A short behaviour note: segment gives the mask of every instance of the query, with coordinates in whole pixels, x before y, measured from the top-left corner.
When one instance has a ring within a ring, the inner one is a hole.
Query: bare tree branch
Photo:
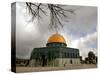
[[[63,28],[63,25],[61,19],[63,18],[67,18],[68,16],[67,17],[66,12],[68,12],[72,14],[74,14],[74,11],[72,10],[67,10],[60,6],[61,5],[53,4],[47,4],[47,8],[49,9],[50,13],[50,23],[49,24],[51,29],[55,29],[56,31],[60,29],[61,28]],[[30,14],[32,15],[32,21],[36,18],[42,19],[40,13],[41,12],[45,15],[47,16],[47,11],[46,10],[42,10],[44,9],[40,7],[44,5],[42,3],[36,4],[30,2],[26,2],[26,6],[28,7],[29,13]]]

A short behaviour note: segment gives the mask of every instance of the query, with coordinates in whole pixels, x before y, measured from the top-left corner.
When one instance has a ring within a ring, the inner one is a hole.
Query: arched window
[[[67,53],[67,57],[69,58],[69,53]]]

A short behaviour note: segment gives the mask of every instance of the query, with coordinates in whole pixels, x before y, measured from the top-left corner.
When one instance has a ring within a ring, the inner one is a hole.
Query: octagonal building
[[[30,66],[39,67],[44,67],[45,66],[50,67],[65,66],[71,64],[80,64],[80,60],[79,49],[71,48],[67,47],[66,41],[63,36],[57,33],[56,33],[51,36],[49,38],[47,42],[46,47],[34,48],[31,54],[30,59],[30,65],[29,63]]]

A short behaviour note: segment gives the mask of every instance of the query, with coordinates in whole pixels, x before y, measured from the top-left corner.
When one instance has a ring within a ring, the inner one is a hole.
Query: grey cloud
[[[94,34],[89,34],[86,36],[79,39],[77,46],[80,50],[80,54],[84,57],[86,57],[87,56],[89,51],[93,51],[97,56],[97,50],[98,52],[97,47],[95,48],[90,47],[90,45],[92,45],[93,43],[93,45],[97,43],[97,32],[92,33]]]

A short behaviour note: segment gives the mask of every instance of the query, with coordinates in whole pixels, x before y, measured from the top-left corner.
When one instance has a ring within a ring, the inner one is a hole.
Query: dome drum
[[[52,43],[47,43],[46,46],[49,47],[66,47],[68,45],[65,43],[60,42],[62,43],[59,42],[54,42]]]

